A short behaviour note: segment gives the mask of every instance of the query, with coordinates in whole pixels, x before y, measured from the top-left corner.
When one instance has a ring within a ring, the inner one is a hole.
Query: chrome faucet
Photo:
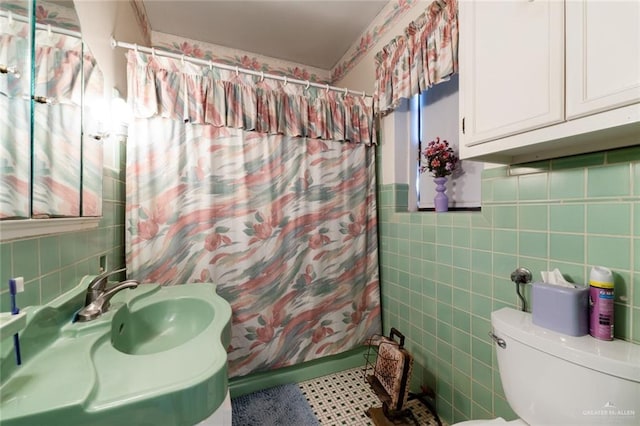
[[[123,268],[115,271],[106,272],[94,278],[90,283],[87,289],[87,293],[85,299],[85,306],[77,314],[75,320],[81,322],[91,321],[96,318],[109,310],[111,298],[117,293],[128,288],[135,288],[139,285],[139,281],[135,280],[126,280],[118,283],[106,290],[106,285],[108,277],[117,273],[125,271],[127,268]]]
[[[106,291],[106,287],[108,279],[108,277],[116,274],[122,272],[126,271],[126,268],[122,268],[117,270],[111,271],[106,271],[101,274],[97,276],[89,283],[85,299],[85,306],[89,305],[97,299],[100,295]]]

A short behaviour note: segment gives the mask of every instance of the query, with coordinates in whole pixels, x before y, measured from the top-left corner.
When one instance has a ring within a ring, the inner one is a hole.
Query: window
[[[458,106],[458,77],[456,73],[449,81],[438,84],[412,98],[410,102],[411,146],[409,162],[410,170],[416,170],[410,174],[410,195],[409,206],[417,204],[417,208],[428,210],[434,208],[435,185],[433,178],[428,172],[419,174],[421,156],[420,151],[430,141],[438,137],[442,140],[447,140],[455,152],[459,152],[458,147],[458,123],[459,119]],[[481,174],[485,163],[466,160],[461,160],[456,171],[448,179],[446,192],[449,198],[449,209],[479,209],[481,204]],[[411,199],[415,194],[415,203]]]

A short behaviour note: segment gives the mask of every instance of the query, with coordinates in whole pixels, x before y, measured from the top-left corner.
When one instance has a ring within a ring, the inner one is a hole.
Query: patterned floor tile
[[[370,426],[374,424],[365,412],[371,407],[380,407],[382,404],[365,379],[363,368],[356,368],[298,383],[300,387],[317,417],[323,426],[336,426],[340,425],[353,426]],[[411,400],[406,405],[413,413],[420,425],[437,426],[436,421],[424,405],[417,400]]]

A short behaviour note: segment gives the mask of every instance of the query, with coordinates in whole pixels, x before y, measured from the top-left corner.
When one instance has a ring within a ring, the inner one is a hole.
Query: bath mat
[[[308,402],[297,384],[287,384],[259,391],[232,399],[232,426],[311,426],[320,425]]]

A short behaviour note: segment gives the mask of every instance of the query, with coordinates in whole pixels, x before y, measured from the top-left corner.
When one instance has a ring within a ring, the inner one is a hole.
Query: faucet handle
[[[112,271],[106,271],[101,274],[97,276],[90,282],[88,286],[87,291],[85,298],[85,306],[87,306],[97,299],[106,289],[107,278],[112,275],[125,271],[127,267]]]
[[[105,284],[106,286],[107,279],[109,276],[126,271],[126,267],[116,270],[110,271],[106,271],[95,277],[89,284],[89,288],[94,289],[100,286],[100,289],[104,289]]]
[[[111,298],[117,293],[127,288],[132,289],[138,287],[139,283],[137,280],[125,280],[115,285],[109,289],[103,292],[94,300],[88,304],[75,315],[75,320],[81,322],[91,321],[109,310]]]

